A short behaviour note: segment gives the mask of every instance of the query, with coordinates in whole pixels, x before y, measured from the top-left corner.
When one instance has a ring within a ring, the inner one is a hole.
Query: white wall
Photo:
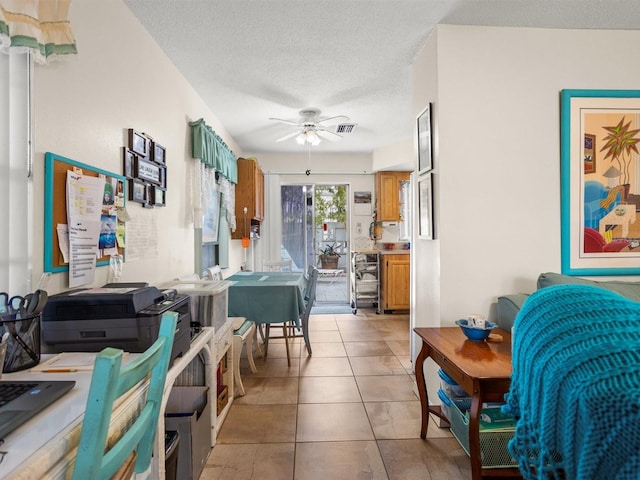
[[[192,165],[189,121],[203,118],[225,141],[236,154],[242,154],[217,119],[121,1],[75,0],[69,15],[78,46],[78,55],[35,70],[35,159],[34,272],[34,285],[43,270],[43,241],[42,237],[44,190],[44,154],[48,151],[116,173],[122,173],[121,148],[126,145],[126,129],[133,128],[147,133],[166,147],[168,171],[167,208],[143,209],[140,204],[128,201],[127,208],[133,222],[156,223],[159,231],[158,255],[150,254],[147,258],[124,263],[122,281],[147,281],[154,285],[185,273],[193,272],[194,266],[191,196],[191,169]],[[54,293],[66,289],[68,284],[67,273],[53,274],[48,291]],[[108,267],[98,267],[94,285],[101,285],[106,282]],[[235,266],[239,268],[239,241],[233,241],[231,256]]]
[[[417,266],[416,293],[412,307],[418,326],[451,325],[458,318],[470,313],[489,314],[492,302],[501,294],[533,291],[538,274],[547,271],[560,272],[560,162],[559,97],[561,89],[634,89],[640,76],[640,63],[628,60],[628,48],[640,42],[640,31],[602,31],[475,27],[440,25],[418,55],[413,65],[414,109],[416,116],[429,101],[434,103],[436,241],[416,240],[412,248]]]
[[[414,138],[408,138],[401,141],[375,150],[372,155],[372,170],[377,171],[383,170],[408,171],[413,171],[415,161]]]

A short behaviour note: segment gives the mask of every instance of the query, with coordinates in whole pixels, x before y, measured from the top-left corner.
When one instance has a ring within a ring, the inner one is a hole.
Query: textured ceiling
[[[306,152],[306,146],[300,146],[292,139],[276,143],[277,139],[291,132],[294,127],[272,121],[268,117],[297,120],[299,110],[318,107],[324,116],[345,115],[358,127],[338,142],[322,141],[313,151],[365,153],[412,137],[414,122],[411,101],[410,65],[436,24],[605,29],[640,29],[640,1],[634,0],[244,0],[125,0],[126,4],[211,109],[245,153]]]

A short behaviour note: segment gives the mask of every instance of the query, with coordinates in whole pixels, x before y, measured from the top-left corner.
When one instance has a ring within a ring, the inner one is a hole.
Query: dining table
[[[269,348],[269,328],[272,323],[283,323],[283,334],[286,333],[284,324],[291,321],[298,328],[305,328],[301,325],[300,316],[305,310],[304,292],[307,282],[303,272],[255,272],[241,271],[225,279],[230,282],[228,300],[228,311],[229,317],[244,317],[255,322],[263,340],[265,359]],[[289,361],[289,350],[287,345],[287,361]],[[308,337],[302,333],[306,341]],[[264,332],[262,326],[267,326]]]
[[[243,316],[259,324],[292,321],[299,325],[299,318],[305,307],[303,294],[306,284],[306,280],[302,272],[253,272],[241,271],[227,278],[230,282],[228,300],[228,316]]]
[[[257,272],[241,271],[227,278],[231,283],[228,290],[228,316],[233,317],[244,317],[255,322],[259,327],[266,324],[277,323],[293,322],[297,328],[301,328],[300,316],[305,310],[304,292],[306,285],[306,278],[302,272]],[[266,347],[269,339],[264,338]]]

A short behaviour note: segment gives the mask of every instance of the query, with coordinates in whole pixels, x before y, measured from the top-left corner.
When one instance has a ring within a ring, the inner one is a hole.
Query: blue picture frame
[[[636,237],[628,230],[636,221],[636,205],[628,203],[629,189],[621,181],[629,182],[629,172],[639,176],[640,152],[640,90],[590,90],[566,89],[561,91],[561,270],[563,274],[587,276],[614,275],[640,275],[640,234]],[[620,128],[626,128],[628,133],[639,131],[627,138],[638,139],[637,147],[626,148],[628,154],[623,157],[612,155],[610,146],[613,134],[620,136]],[[632,162],[637,163],[636,168],[629,170],[627,165]],[[589,139],[587,151],[584,139]],[[640,178],[635,182],[640,185]],[[595,148],[592,143],[595,137]]]

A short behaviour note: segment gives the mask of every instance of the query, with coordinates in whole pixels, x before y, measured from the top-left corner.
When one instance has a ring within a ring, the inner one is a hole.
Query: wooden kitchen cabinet
[[[394,310],[409,310],[410,306],[410,254],[381,254],[381,274],[382,284],[381,288],[382,308],[383,312]]]
[[[383,171],[376,173],[375,181],[376,189],[376,203],[377,221],[400,221],[400,182],[409,180],[410,176],[410,172]]]
[[[238,181],[235,192],[235,211],[237,227],[232,234],[231,239],[240,239],[245,236],[249,237],[251,230],[259,232],[260,223],[264,218],[264,175],[256,159],[254,159],[237,158],[238,177]],[[245,219],[244,208],[247,208],[246,218],[248,231],[245,232]]]

